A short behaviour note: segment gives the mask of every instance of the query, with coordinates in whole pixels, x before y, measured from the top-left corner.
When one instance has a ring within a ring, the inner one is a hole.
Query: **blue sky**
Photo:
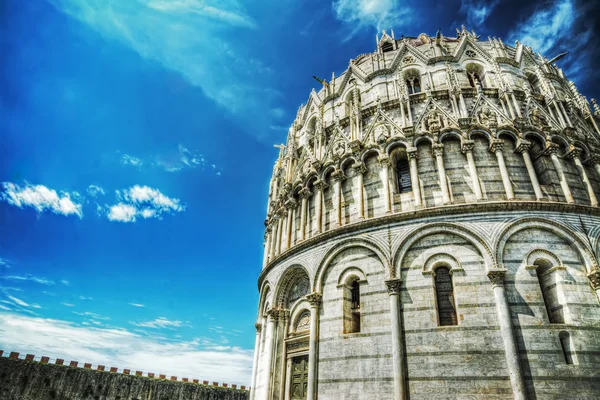
[[[452,0],[446,2],[395,0],[284,1],[256,0],[4,0],[0,5],[0,316],[0,348],[160,373],[243,384],[250,382],[257,297],[256,281],[262,265],[262,242],[268,185],[277,151],[272,145],[283,142],[298,107],[319,84],[311,78],[313,74],[327,79],[344,71],[352,57],[374,50],[376,32],[393,27],[396,35],[434,34],[439,28],[450,37],[463,22],[483,36],[499,36],[513,45],[515,38],[550,57],[567,50],[571,53],[559,63],[585,96],[600,95],[600,80],[591,63],[599,58],[596,20],[599,6],[570,0],[544,2]]]

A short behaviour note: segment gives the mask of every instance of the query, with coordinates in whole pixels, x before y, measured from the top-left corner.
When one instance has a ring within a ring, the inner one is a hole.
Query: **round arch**
[[[272,292],[271,291],[271,286],[267,279],[262,284],[259,293],[259,298],[258,317],[259,321],[264,315],[263,315],[267,310],[265,309],[268,302],[269,298]]]
[[[494,257],[489,245],[475,234],[467,229],[459,225],[451,223],[434,223],[421,226],[406,234],[404,239],[394,253],[393,264],[395,270],[396,276],[401,276],[400,271],[405,255],[412,245],[424,237],[439,233],[450,233],[460,237],[467,241],[472,245],[476,247],[483,259],[487,270],[495,268],[496,264]]]
[[[443,132],[439,137],[439,143],[443,143],[443,141],[451,138],[455,138],[459,140],[461,142],[461,146],[464,139],[464,137],[460,132],[455,129],[450,129],[450,130]]]
[[[488,140],[488,143],[492,141],[494,138],[492,134],[487,130],[480,127],[476,127],[471,129],[470,129],[467,134],[469,140],[473,140],[473,137],[478,135],[483,136]]]
[[[575,231],[563,224],[553,221],[540,218],[536,218],[525,217],[516,220],[509,224],[497,237],[494,248],[497,261],[499,266],[503,267],[503,255],[506,244],[511,237],[518,232],[526,229],[533,228],[539,229],[551,232],[565,240],[568,243],[573,245],[580,256],[588,273],[595,267],[597,267],[597,263],[591,250],[576,233]]]
[[[299,264],[294,264],[287,269],[287,270],[279,280],[277,287],[275,291],[275,296],[273,302],[273,306],[279,308],[286,308],[290,290],[295,283],[305,277],[308,281],[308,290],[312,287],[310,277],[310,275],[305,267]]]
[[[403,138],[395,138],[386,146],[385,150],[385,154],[389,156],[390,156],[395,149],[399,147],[404,147],[406,151],[407,150],[411,147],[409,143]]]
[[[376,244],[364,239],[351,239],[339,243],[331,248],[325,255],[322,260],[317,269],[313,285],[313,291],[318,292],[322,292],[324,275],[331,263],[341,252],[350,248],[359,247],[365,248],[376,254],[387,273],[390,277],[390,266],[389,259],[384,255],[384,251]]]
[[[366,160],[366,159],[374,154],[378,157],[381,155],[380,149],[376,147],[372,147],[365,150],[360,157],[361,160],[364,164]]]

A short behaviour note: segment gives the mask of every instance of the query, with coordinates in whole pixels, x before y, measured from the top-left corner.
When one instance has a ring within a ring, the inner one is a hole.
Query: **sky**
[[[573,0],[544,1],[400,0],[50,0],[0,0],[0,349],[185,377],[249,385],[251,374],[258,295],[257,280],[262,265],[264,224],[269,182],[278,151],[272,145],[284,142],[298,108],[319,85],[311,76],[326,78],[343,73],[352,57],[375,50],[375,35],[383,29],[393,29],[396,37],[441,32],[453,37],[462,23],[483,37],[500,36],[508,45],[518,40],[549,57],[570,51],[558,64],[586,97],[600,96],[600,76],[592,61],[600,59],[600,47],[597,43],[599,3]]]

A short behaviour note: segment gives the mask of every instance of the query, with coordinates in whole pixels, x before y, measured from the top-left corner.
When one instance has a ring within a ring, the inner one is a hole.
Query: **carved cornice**
[[[304,199],[305,199],[309,198],[313,193],[307,188],[309,187],[303,187],[299,192],[300,197]]]
[[[267,314],[273,321],[285,320],[285,319],[289,318],[289,310],[285,309],[273,308],[268,311]]]
[[[438,157],[443,156],[444,145],[442,144],[435,144],[431,147],[433,147],[433,152],[435,157]]]
[[[569,152],[566,153],[564,157],[571,160],[577,159],[581,159],[581,156],[583,152],[583,150],[579,148],[575,147],[572,147]]]
[[[347,178],[346,177],[341,169],[336,169],[331,175],[332,179],[335,181],[342,181]]]
[[[401,291],[402,280],[398,278],[392,278],[394,279],[389,279],[385,280],[385,282],[387,289],[389,295],[399,295]]]
[[[461,204],[451,204],[439,207],[425,208],[404,212],[400,212],[362,220],[324,232],[298,243],[270,260],[268,264],[262,271],[259,278],[259,288],[269,271],[281,262],[311,247],[320,245],[324,241],[334,239],[349,234],[358,232],[399,222],[409,221],[416,224],[420,222],[429,221],[433,218],[439,217],[448,218],[453,215],[473,215],[477,213],[509,213],[519,211],[554,212],[559,213],[590,215],[600,217],[600,208],[582,205],[545,201],[518,201],[507,201]]]
[[[262,324],[260,323],[255,323],[255,327],[258,334],[259,333],[262,331]]]
[[[326,182],[321,180],[318,180],[313,183],[313,187],[314,187],[318,190],[322,191],[328,188],[329,186]]]
[[[352,165],[352,168],[355,169],[356,173],[361,174],[361,175],[366,173],[368,170],[365,165],[364,163],[360,162],[361,163],[356,163]]]
[[[379,160],[380,165],[385,166],[387,166],[391,165],[391,161],[389,156],[385,155],[378,157],[378,162]]]
[[[415,147],[411,147],[407,149],[407,157],[410,159],[418,159],[418,149]]]

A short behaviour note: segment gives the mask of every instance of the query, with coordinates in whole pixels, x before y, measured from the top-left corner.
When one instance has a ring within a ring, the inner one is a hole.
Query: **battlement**
[[[153,400],[152,394],[160,387],[160,393],[172,392],[177,393],[183,390],[190,395],[190,399],[202,400],[206,398],[217,399],[246,400],[250,388],[243,385],[216,382],[212,381],[173,376],[123,368],[111,367],[76,361],[66,361],[60,358],[41,357],[30,354],[23,355],[17,352],[5,352],[0,349],[0,399],[4,394],[11,393],[11,388],[21,387],[25,384],[26,389],[14,399],[30,399],[37,398],[44,391],[51,391],[55,394],[61,393],[63,389],[68,393],[64,399],[76,399],[85,394],[74,392],[68,389],[73,387],[84,388],[87,392],[95,390],[103,394],[97,393],[102,398],[108,400],[119,397],[118,392],[128,386],[130,391],[138,394],[135,398]],[[185,384],[186,390],[180,387]],[[28,391],[29,397],[23,394]],[[55,371],[60,367],[60,372]],[[56,385],[61,387],[52,387]]]

